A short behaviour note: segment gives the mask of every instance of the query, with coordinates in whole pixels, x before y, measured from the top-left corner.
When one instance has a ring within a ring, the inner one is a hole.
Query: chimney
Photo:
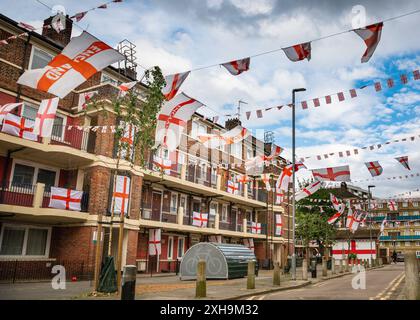
[[[233,119],[228,119],[225,123],[225,128],[228,130],[230,130],[234,128],[239,125],[241,125],[241,120],[240,122],[239,118],[231,118]]]
[[[66,17],[66,28],[58,33],[51,27],[51,23],[54,16],[52,16],[44,20],[42,34],[45,38],[46,37],[56,43],[60,44],[64,47],[70,42],[71,38],[73,21],[70,19],[68,15]]]

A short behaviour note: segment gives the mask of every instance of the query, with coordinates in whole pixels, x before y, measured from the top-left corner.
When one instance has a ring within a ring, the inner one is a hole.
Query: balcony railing
[[[381,241],[405,241],[416,240],[420,240],[420,235],[401,235],[397,236],[382,236],[378,239]]]
[[[33,205],[33,202],[35,191],[36,186],[27,184],[21,184],[15,183],[8,181],[4,181],[0,186],[0,204],[16,205],[30,207]]]
[[[46,188],[43,193],[42,202],[41,208],[49,208],[50,199],[51,195],[50,191]],[[83,192],[82,198],[81,201],[81,212],[88,212],[89,196],[90,195],[86,192]]]
[[[54,125],[53,128],[51,138],[51,144],[68,146],[85,152],[94,153],[95,145],[95,132],[81,130],[76,126],[70,127],[59,125]]]

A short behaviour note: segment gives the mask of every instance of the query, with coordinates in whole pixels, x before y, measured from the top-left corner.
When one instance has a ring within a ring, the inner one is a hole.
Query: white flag
[[[164,95],[165,99],[169,101],[170,100],[175,97],[182,84],[188,76],[190,73],[190,71],[187,72],[174,74],[166,76],[165,77],[166,86],[162,88],[162,94]]]
[[[38,135],[41,137],[51,137],[55,117],[58,105],[59,98],[48,99],[42,100],[39,109],[38,109],[35,121],[34,134]]]

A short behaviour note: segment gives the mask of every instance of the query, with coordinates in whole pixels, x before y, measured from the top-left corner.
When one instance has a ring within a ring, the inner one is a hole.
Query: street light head
[[[375,188],[377,186],[373,185],[369,185],[368,188],[370,189],[371,188]]]
[[[306,88],[297,88],[292,90],[294,92],[299,92],[306,91]]]

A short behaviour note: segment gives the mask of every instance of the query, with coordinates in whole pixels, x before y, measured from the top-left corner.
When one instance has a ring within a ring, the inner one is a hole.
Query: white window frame
[[[178,237],[177,244],[177,257],[178,259],[182,259],[185,253],[185,237]],[[180,249],[179,251],[180,247],[180,241],[182,241],[182,255],[180,255]]]
[[[178,203],[178,193],[172,192],[171,191],[170,202],[170,212],[173,213],[177,213]],[[175,195],[176,200],[175,203],[175,207],[172,207],[172,199]]]
[[[22,252],[20,255],[0,255],[0,260],[5,259],[26,259],[47,258],[49,257],[52,227],[43,227],[31,225],[26,225],[8,224],[6,223],[1,226],[0,243],[0,249],[2,248],[3,242],[4,230],[6,227],[13,228],[24,228],[25,230]],[[30,229],[40,229],[47,230],[47,238],[45,250],[45,255],[25,255],[27,249],[28,231]]]
[[[34,178],[38,178],[39,169],[42,169],[56,172],[54,186],[58,186],[60,170],[59,168],[46,166],[33,162],[25,160],[15,159],[13,159],[12,163],[12,167],[9,182],[9,188],[11,188],[15,170],[15,164],[19,164],[32,167],[34,168],[34,174],[33,176],[31,185],[35,185],[36,184],[35,180],[37,180]]]
[[[39,48],[38,46],[32,45],[30,56],[29,62],[28,65],[28,70],[35,70],[37,69],[32,69],[33,58],[34,56],[35,49],[41,51],[46,54],[50,56],[51,56],[51,61],[55,56],[55,55],[51,53],[46,50]]]
[[[105,72],[101,72],[101,76],[100,83],[103,84],[110,84],[116,86],[118,86],[119,81],[109,74]],[[111,79],[111,81],[105,80],[104,81],[104,76],[105,76]],[[115,80],[115,84],[114,82]]]
[[[184,202],[184,211],[183,215],[184,217],[188,217],[188,213],[187,210],[188,212],[187,208],[188,210],[188,205],[187,201],[188,199],[187,195],[183,194],[181,194],[180,197],[179,202],[179,206],[181,203],[181,199],[182,197],[185,201]]]
[[[222,209],[221,216],[220,218],[222,222],[228,222],[228,205],[226,204],[222,204]],[[224,210],[225,208],[225,215],[223,214]]]
[[[404,202],[406,201],[402,202],[402,206],[403,208],[407,208],[408,206],[408,202]]]
[[[418,207],[419,206],[419,202],[417,201],[413,201],[412,203],[413,207]]]
[[[172,236],[168,236],[168,240],[167,253],[167,260],[173,260],[174,243],[174,237]],[[169,243],[172,243],[172,246],[170,247]],[[168,249],[172,248],[171,249],[171,250]]]

